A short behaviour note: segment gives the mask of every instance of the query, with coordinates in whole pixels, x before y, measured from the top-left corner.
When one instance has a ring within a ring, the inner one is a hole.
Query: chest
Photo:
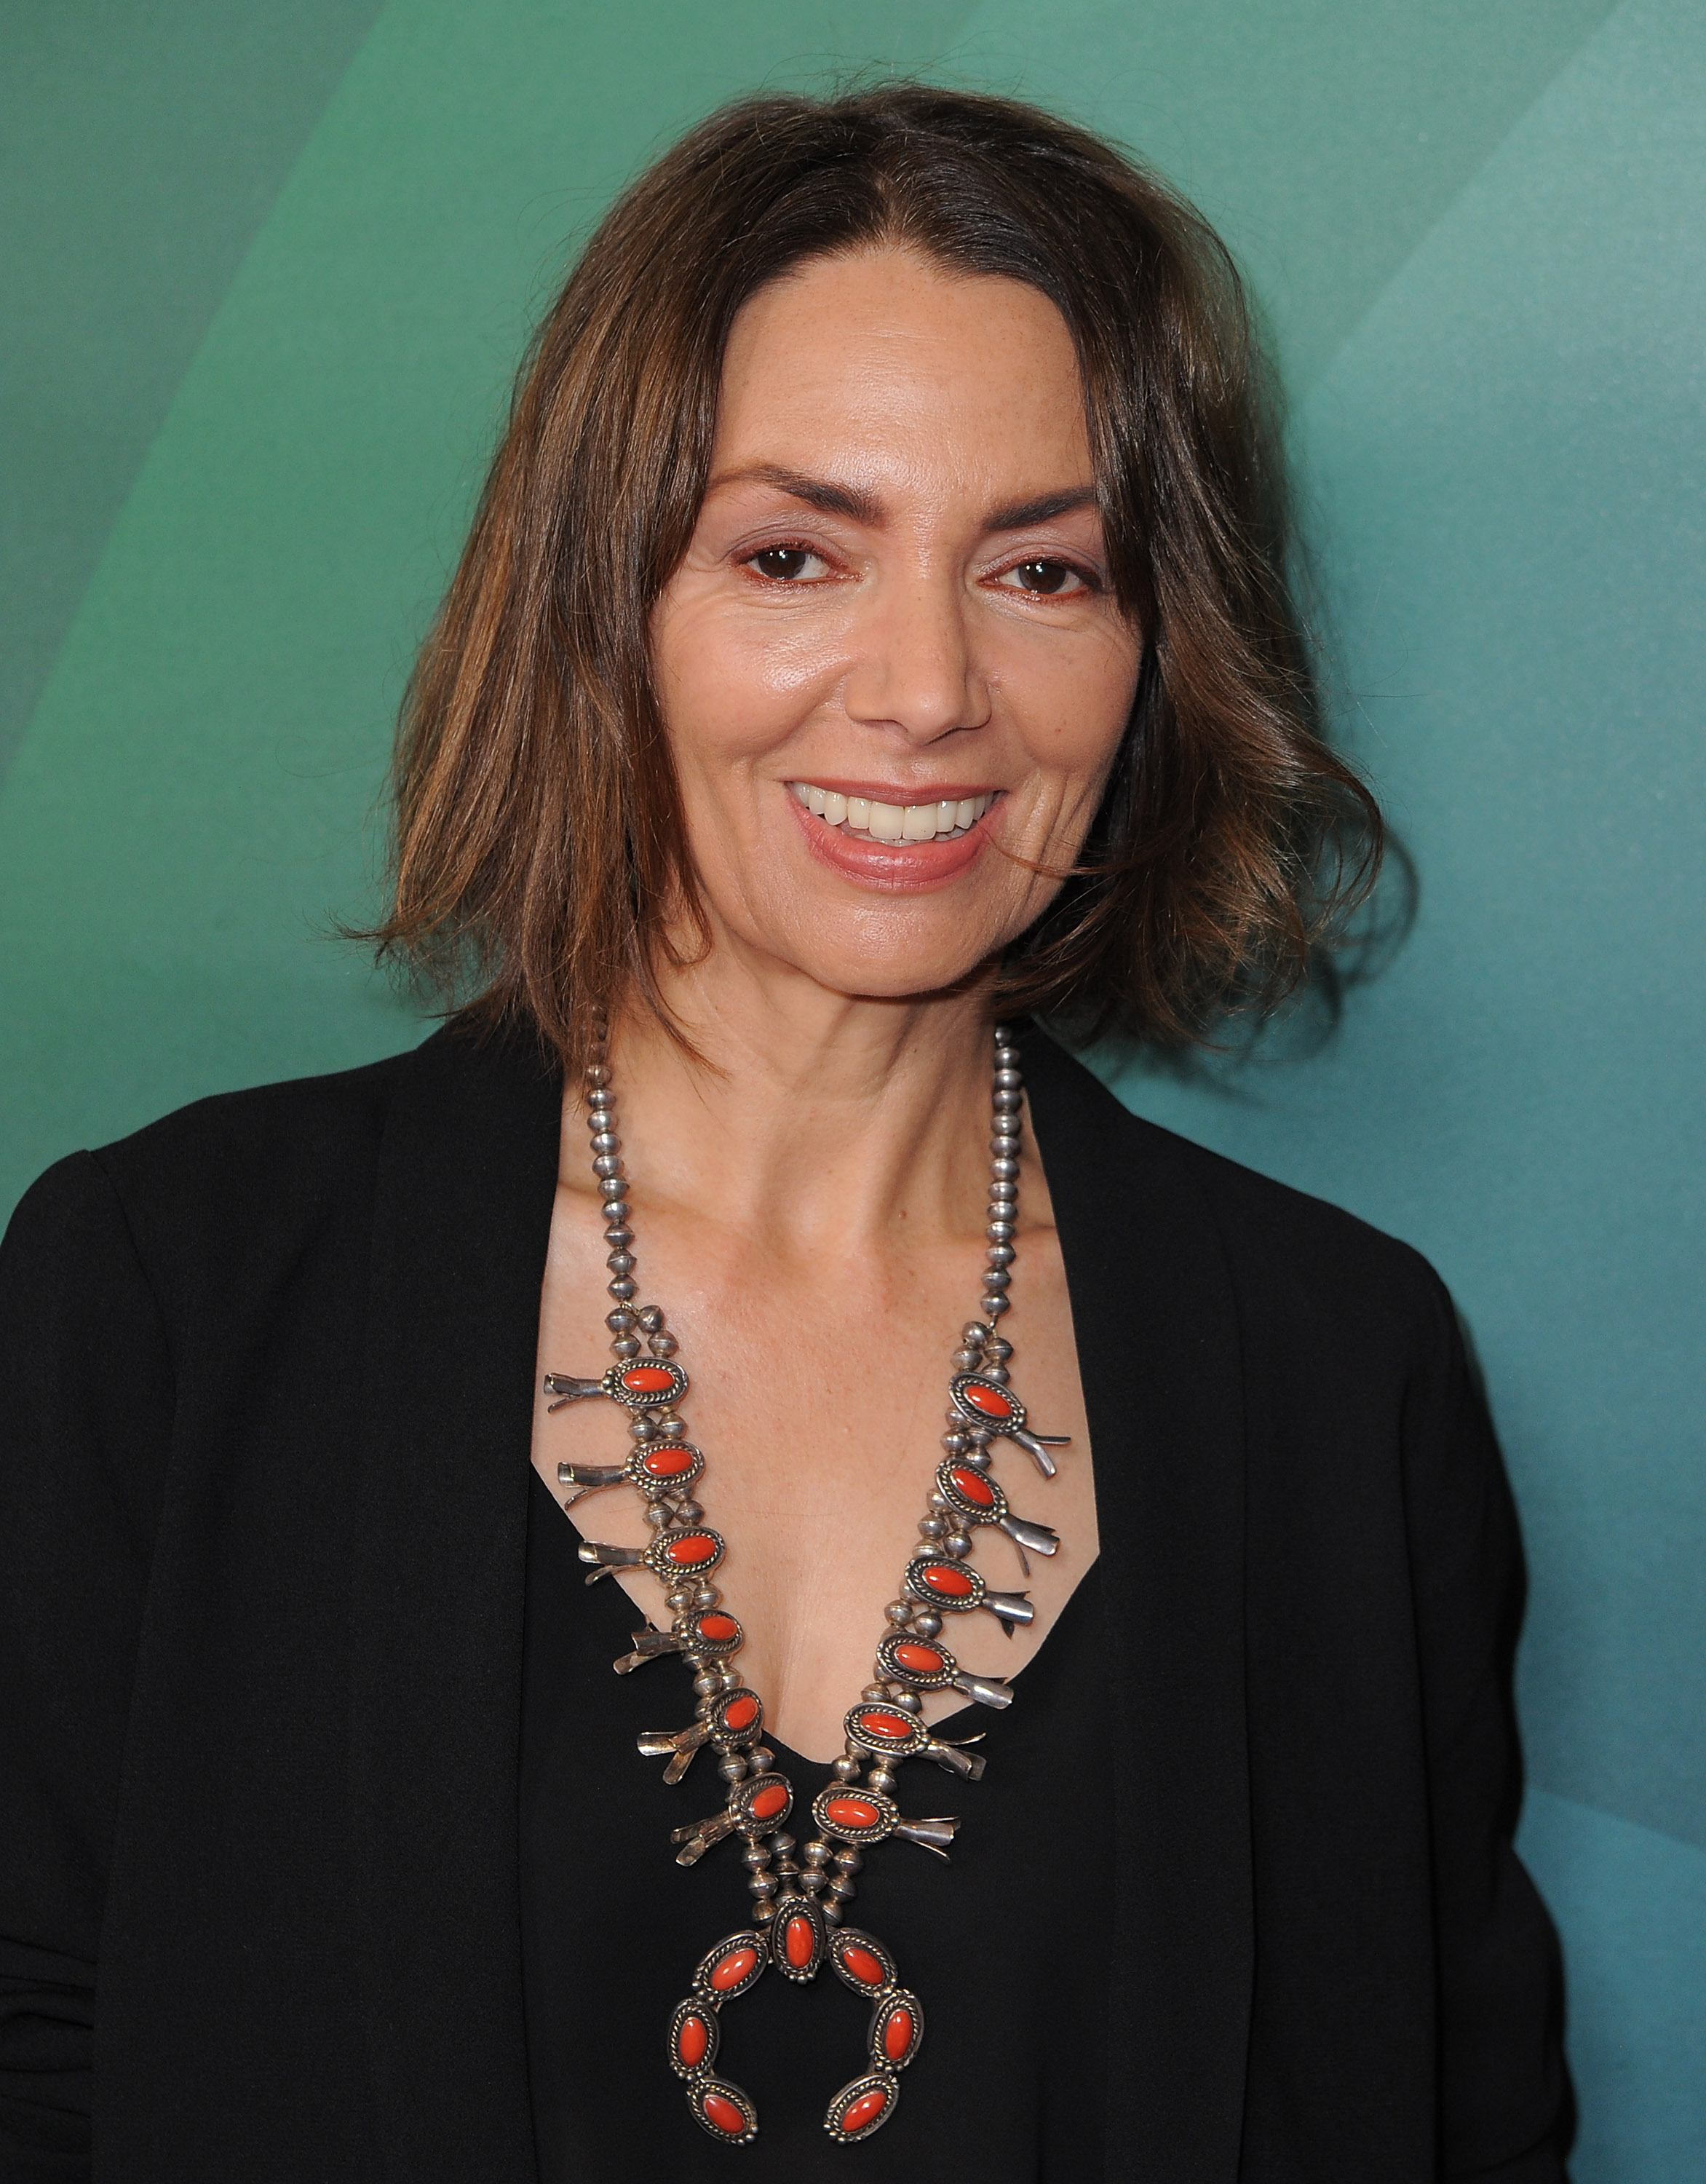
[[[943,1639],[970,1674],[1011,1677],[1034,1655],[1097,1552],[1095,1492],[1064,1272],[1051,1221],[1022,1224],[1004,1335],[1014,1344],[1011,1382],[1039,1431],[1070,1436],[1048,1480],[1015,1442],[997,1440],[989,1474],[1013,1514],[1054,1530],[1058,1551],[1028,1555],[997,1524],[933,1505],[956,1348],[977,1303],[981,1256],[975,1239],[914,1240],[903,1232],[868,1247],[781,1256],[775,1246],[720,1228],[713,1218],[680,1210],[647,1219],[636,1244],[640,1302],[662,1305],[690,1384],[678,1407],[706,1467],[692,1493],[728,1550],[714,1580],[747,1632],[741,1672],[763,1696],[774,1732],[805,1756],[827,1760],[842,1746],[842,1717],[874,1674],[874,1652],[910,1557],[956,1529],[973,1540],[966,1564],[992,1589],[1026,1594],[1033,1619],[1014,1629],[982,1608],[944,1616]],[[539,1372],[595,1375],[609,1362],[604,1247],[594,1205],[567,1187],[558,1190],[541,1306]],[[627,1416],[611,1402],[579,1402],[553,1412],[542,1392],[536,1408],[532,1460],[559,1501],[558,1464],[620,1464],[633,1446]],[[584,1537],[638,1549],[652,1540],[640,1495],[624,1485],[579,1499],[570,1514]],[[667,1623],[663,1585],[643,1567],[615,1574],[643,1618]],[[953,1689],[926,1697],[925,1719],[938,1719],[964,1702]]]

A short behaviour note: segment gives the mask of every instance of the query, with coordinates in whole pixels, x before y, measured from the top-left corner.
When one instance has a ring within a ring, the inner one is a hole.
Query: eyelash
[[[800,588],[803,579],[766,576],[752,566],[765,554],[795,553],[828,563],[830,557],[817,548],[800,539],[786,539],[770,543],[744,555],[740,564],[761,584],[783,588]],[[1080,563],[1060,554],[1023,556],[992,573],[994,582],[1029,565],[1064,568],[1078,579],[1088,594],[1099,593],[1103,588],[1097,574]],[[1025,587],[1002,587],[1031,599],[1046,599],[1060,595],[1036,592]]]

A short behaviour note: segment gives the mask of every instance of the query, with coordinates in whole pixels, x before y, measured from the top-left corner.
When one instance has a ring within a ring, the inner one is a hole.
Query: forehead
[[[1078,361],[1070,334],[1057,307],[1035,287],[1003,277],[957,274],[903,248],[891,248],[811,261],[752,297],[736,319],[725,357],[715,467],[763,461],[877,484],[898,465],[916,475],[961,477],[968,487],[1037,481],[1050,488],[1091,476]]]

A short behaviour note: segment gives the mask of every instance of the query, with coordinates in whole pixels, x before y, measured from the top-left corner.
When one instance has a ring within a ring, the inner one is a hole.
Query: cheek
[[[717,599],[695,599],[692,595],[670,604],[654,621],[654,660],[666,727],[679,762],[689,769],[761,755],[785,739],[835,686],[841,671],[841,648],[820,619],[811,627]]]
[[[1031,648],[1022,660],[1010,661],[1005,691],[1028,758],[1071,800],[1073,790],[1098,787],[1113,763],[1130,719],[1141,663],[1141,644],[1121,631],[1109,631],[1068,646]]]

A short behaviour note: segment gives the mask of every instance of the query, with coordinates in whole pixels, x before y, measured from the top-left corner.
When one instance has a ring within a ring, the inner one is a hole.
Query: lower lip
[[[924,842],[886,843],[831,827],[808,810],[791,792],[786,792],[788,805],[803,830],[809,850],[818,861],[845,877],[889,891],[923,891],[947,883],[970,868],[986,846],[986,822],[999,805],[999,799],[964,834]]]

